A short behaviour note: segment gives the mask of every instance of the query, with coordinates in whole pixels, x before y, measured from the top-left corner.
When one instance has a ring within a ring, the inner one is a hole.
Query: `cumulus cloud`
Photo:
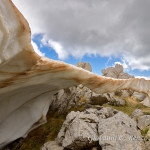
[[[34,41],[31,41],[31,43],[35,52],[40,56],[45,56],[45,53],[42,53],[39,49],[37,45]]]
[[[126,71],[129,70],[129,67],[127,63],[123,60],[123,62],[116,62],[115,61],[114,66],[117,64],[119,64],[123,66],[123,67]]]
[[[150,70],[150,29],[149,31],[150,23],[149,15],[150,11],[150,1],[148,0],[83,0],[27,0],[13,0],[13,1],[28,20],[33,34],[40,33],[44,35],[42,41],[46,41],[49,46],[54,48],[60,59],[64,59],[71,55],[75,57],[82,57],[86,54],[91,55],[91,54],[103,56],[108,56],[123,57],[125,62],[133,69]]]

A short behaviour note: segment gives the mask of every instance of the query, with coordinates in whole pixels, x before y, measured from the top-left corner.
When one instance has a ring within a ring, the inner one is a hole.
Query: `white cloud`
[[[13,1],[18,7],[29,22],[33,34],[41,33],[46,37],[46,42],[54,48],[60,59],[64,59],[71,55],[75,57],[82,57],[86,54],[91,55],[91,54],[103,56],[110,56],[123,57],[125,61],[132,69],[149,70],[150,68],[150,29],[149,31],[150,23],[149,15],[150,11],[150,0],[141,1],[143,0],[66,0],[64,3],[64,0],[35,0],[14,0]]]
[[[116,62],[115,61],[114,66],[117,64],[118,64],[122,65],[125,70],[129,70],[129,68],[128,64],[124,61],[122,62]]]
[[[31,43],[35,52],[40,56],[45,56],[45,53],[42,53],[39,49],[36,43],[32,41],[31,42]]]
[[[58,55],[58,58],[64,60],[62,59],[66,59],[68,57],[66,52],[63,48],[61,44],[52,40],[47,40],[44,38],[40,41],[42,41],[42,46],[46,46],[54,49]]]

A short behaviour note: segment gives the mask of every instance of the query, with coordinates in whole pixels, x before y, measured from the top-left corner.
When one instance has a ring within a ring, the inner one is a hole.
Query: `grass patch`
[[[144,129],[146,130],[141,130],[142,137],[143,135],[145,137],[147,134],[149,130],[149,128]]]
[[[55,139],[57,137],[58,133],[60,130],[62,125],[65,120],[65,117],[67,116],[61,115],[58,116],[57,113],[55,113],[49,112],[47,115],[47,123],[42,125],[36,129],[30,132],[28,136],[24,139],[23,143],[22,143],[20,148],[17,150],[40,150],[40,149],[44,143],[48,142],[46,141],[51,141]]]
[[[150,112],[144,112],[144,115],[150,115]]]
[[[16,149],[17,148],[12,148],[13,147],[15,147],[11,144],[8,146],[11,147],[11,149],[12,150],[40,150],[40,149],[43,145],[45,143],[49,141],[54,141],[57,136],[62,126],[62,125],[66,118],[66,116],[69,112],[74,111],[83,111],[84,109],[84,105],[81,106],[77,108],[72,108],[68,113],[63,115],[59,115],[58,113],[54,113],[50,111],[48,112],[47,117],[47,123],[44,124],[30,132],[26,138],[21,142],[20,147]]]
[[[125,106],[114,106],[107,104],[102,105],[106,107],[111,107],[118,110],[123,112],[129,115],[130,117],[135,109],[139,109],[144,110],[146,107],[147,109],[147,107],[140,103],[138,101],[131,97],[129,98],[125,98],[119,97],[120,99],[124,99],[126,102]]]

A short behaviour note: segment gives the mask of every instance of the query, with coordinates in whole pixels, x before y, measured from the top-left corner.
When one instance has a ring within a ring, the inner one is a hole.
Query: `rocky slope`
[[[57,111],[60,114],[65,114],[70,110],[75,107],[78,108],[82,106],[87,104],[96,105],[102,105],[106,103],[116,106],[121,106],[125,105],[125,100],[122,98],[127,98],[133,96],[139,100],[143,101],[144,99],[145,101],[146,95],[143,93],[135,92],[131,90],[118,90],[114,92],[110,93],[101,94],[97,94],[88,88],[80,84],[81,85],[71,87],[64,89],[62,89],[55,93],[52,98],[52,102],[49,108],[55,112]],[[107,68],[102,70],[102,73],[107,77],[122,79],[126,79],[135,78],[127,73],[124,73],[123,70],[123,66],[118,64],[116,64],[115,67],[113,67]],[[80,62],[75,65],[86,70],[91,71],[92,71],[92,67],[91,67],[90,63],[82,62]]]
[[[84,110],[86,111],[78,112],[80,111],[75,112],[73,111],[68,114],[64,123],[63,124],[55,142],[49,142],[45,144],[44,145],[41,149],[42,150],[46,150],[44,149],[51,150],[64,150],[65,148],[69,150],[85,150],[83,149],[95,150],[145,150],[146,148],[144,144],[146,138],[143,137],[140,132],[137,128],[140,125],[137,125],[135,120],[130,118],[129,116],[121,112],[109,107],[99,107],[95,108],[91,108]],[[146,128],[146,126],[143,122],[144,128]],[[148,121],[149,119],[150,115],[147,119]],[[52,148],[55,146],[55,149]],[[146,116],[142,116],[143,118]],[[141,118],[138,119],[141,120]]]
[[[38,56],[34,51],[31,42],[31,35],[29,26],[27,22],[10,0],[0,0],[0,10],[1,14],[0,21],[0,38],[1,36],[0,45],[0,148],[17,139],[21,137],[25,137],[30,131],[42,124],[46,122],[46,115],[48,110],[51,103],[50,97],[56,92],[60,89],[63,89],[81,84],[87,87],[96,93],[102,94],[124,89],[130,89],[141,92],[146,93],[150,96],[150,81],[142,79],[133,79],[121,80],[103,77],[100,76],[80,68],[59,61],[55,61],[47,58]]]

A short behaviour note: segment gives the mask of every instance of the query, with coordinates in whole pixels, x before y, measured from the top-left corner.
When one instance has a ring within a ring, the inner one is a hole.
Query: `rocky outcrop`
[[[146,98],[146,94],[137,92],[134,92],[133,95],[136,99],[142,101]]]
[[[92,147],[96,146],[99,142],[99,146],[104,150],[120,150],[118,149],[129,150],[129,149],[133,150],[137,149],[142,150],[142,146],[143,142],[142,137],[140,133],[137,129],[136,122],[133,120],[128,116],[127,115],[112,108],[104,107],[102,107],[98,109],[93,109],[93,108],[85,110],[84,112],[76,112],[72,111],[66,118],[66,120],[63,125],[58,135],[57,139],[58,143],[59,143],[65,148],[74,150],[75,149],[80,149]]]
[[[29,25],[25,19],[13,4],[10,0],[0,0],[0,10],[1,14],[0,21],[0,35],[1,39],[0,46],[0,148],[7,144],[21,137],[25,137],[31,130],[42,124],[46,122],[46,115],[48,110],[51,103],[50,97],[56,92],[61,89],[63,89],[81,84],[90,89],[94,92],[100,94],[112,92],[117,91],[115,90],[130,89],[149,94],[150,85],[150,81],[142,79],[137,79],[119,80],[103,77],[100,76],[80,68],[65,63],[60,61],[56,61],[43,57],[38,56],[34,51],[31,42],[31,37]]]
[[[56,142],[57,141],[52,141],[45,143],[41,149],[42,150],[64,150],[64,148],[63,147],[58,145]]]
[[[131,116],[131,118],[137,119],[139,117],[144,115],[143,111],[141,109],[137,109],[135,110],[134,110]]]
[[[84,69],[88,71],[92,72],[92,68],[90,64],[91,63],[86,62],[88,63],[84,62],[78,62],[76,65],[76,66]]]
[[[106,69],[103,69],[102,72],[104,76],[118,79],[126,79],[133,78],[135,77],[128,74],[129,73],[124,73],[123,70],[123,66],[119,64],[116,64],[115,67],[110,67]]]
[[[140,130],[143,130],[147,128],[150,128],[150,115],[143,115],[145,116],[141,116],[138,118],[137,125]]]

